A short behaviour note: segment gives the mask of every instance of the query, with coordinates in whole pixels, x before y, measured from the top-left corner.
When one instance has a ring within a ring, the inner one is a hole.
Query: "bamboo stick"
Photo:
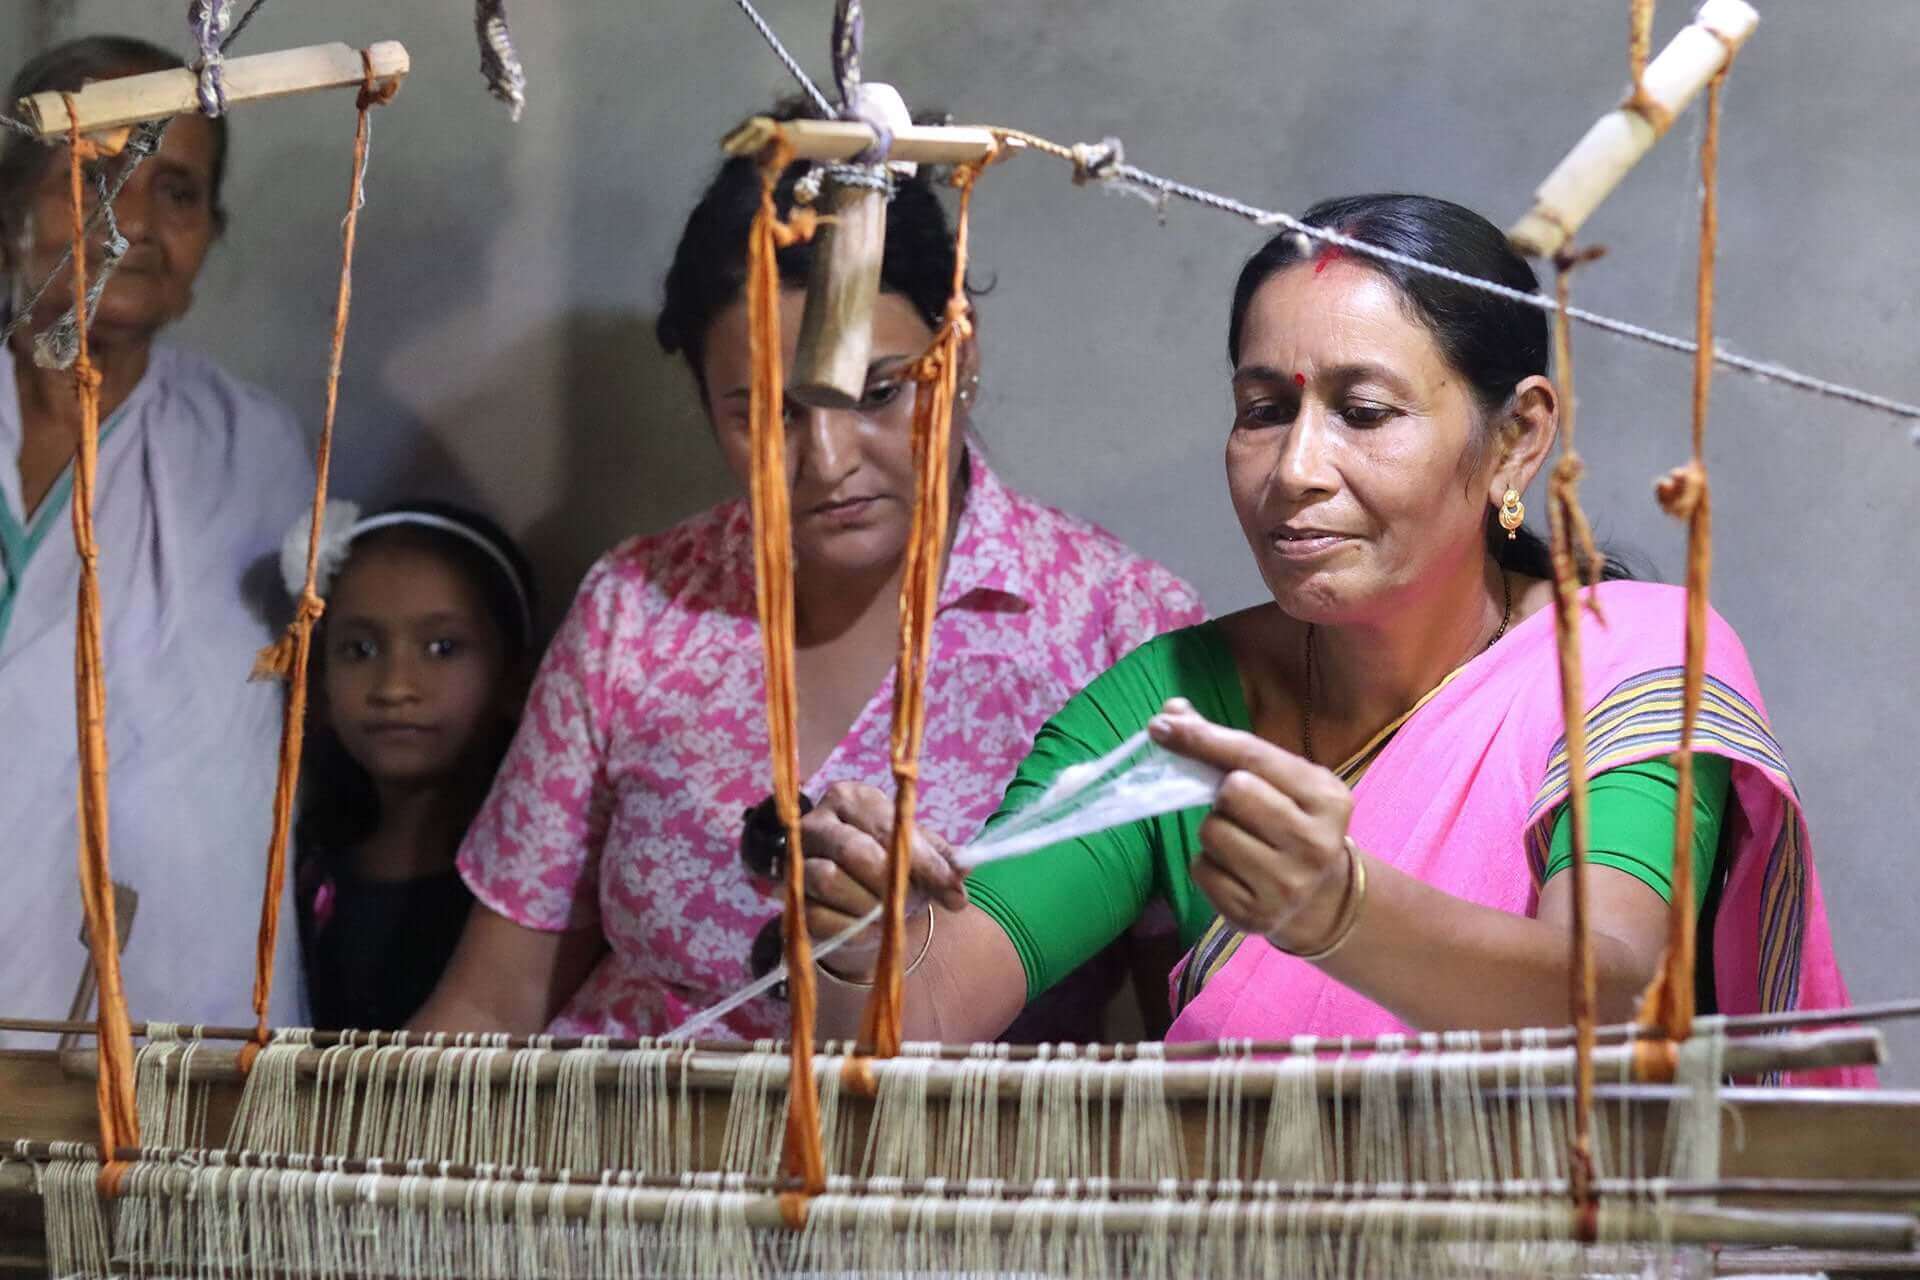
[[[1920,997],[1840,1008],[1698,1018],[1695,1026],[1704,1032],[1717,1024],[1732,1037],[1845,1024],[1856,1025],[1920,1017]],[[1153,1052],[1169,1061],[1249,1056],[1261,1057],[1376,1052],[1390,1044],[1382,1037],[1327,1038],[1293,1040],[1199,1041],[1154,1046]],[[536,1047],[558,1050],[596,1048],[617,1051],[664,1047],[659,1040],[616,1038],[601,1042],[579,1037],[505,1037],[486,1046],[513,1050]],[[345,1042],[366,1043],[366,1037],[378,1035],[381,1043],[454,1046],[459,1032],[402,1033],[355,1031],[313,1031],[310,1043],[321,1048]],[[0,1017],[0,1031],[58,1035],[92,1035],[95,1024],[67,1020]],[[1124,1061],[1145,1056],[1136,1043],[1071,1046],[1083,1060]],[[1597,1042],[1607,1044],[1661,1038],[1658,1029],[1630,1023],[1596,1027]],[[185,1026],[179,1028],[191,1039],[243,1042],[256,1038],[253,1027]],[[714,1053],[743,1053],[754,1047],[743,1041],[697,1040],[674,1042],[674,1047]],[[978,1056],[973,1045],[916,1046],[915,1053],[960,1061]],[[1394,1038],[1392,1042],[1413,1051],[1436,1051],[1442,1046],[1439,1035],[1416,1034]],[[1575,1042],[1572,1027],[1541,1029],[1541,1048],[1564,1048]],[[1028,1061],[1042,1055],[1040,1045],[1001,1045],[1009,1060]],[[1474,1032],[1479,1049],[1501,1044],[1502,1032]],[[151,1024],[135,1023],[132,1034],[146,1038]],[[1060,1046],[1046,1046],[1047,1056],[1060,1057]]]
[[[1723,1069],[1734,1076],[1756,1076],[1775,1071],[1805,1071],[1841,1066],[1878,1064],[1884,1058],[1884,1037],[1872,1029],[1850,1028],[1728,1042]],[[1550,1050],[1544,1063],[1525,1050],[1476,1053],[1467,1071],[1476,1088],[1517,1090],[1528,1077],[1552,1089],[1571,1082],[1576,1058],[1571,1049]],[[1403,1091],[1432,1078],[1420,1055],[1408,1055],[1384,1065],[1368,1066],[1358,1061],[1316,1060],[1311,1067],[1314,1092],[1324,1098],[1353,1098],[1384,1072],[1392,1086]],[[693,1089],[729,1092],[739,1080],[739,1054],[676,1050],[665,1068],[668,1079]],[[947,1097],[963,1077],[964,1062],[907,1057],[862,1060],[876,1084],[888,1075],[925,1071],[928,1096]],[[1035,1072],[1050,1073],[1069,1063],[1091,1076],[1121,1079],[1129,1065],[1058,1058],[1051,1061],[1001,1062],[995,1085],[1001,1098],[1018,1098]],[[1220,1070],[1215,1062],[1166,1062],[1160,1084],[1169,1099],[1207,1099],[1218,1089]],[[1251,1095],[1270,1090],[1289,1067],[1285,1061],[1251,1059],[1231,1065],[1239,1089]],[[193,1061],[191,1079],[204,1083],[241,1080],[240,1050],[198,1053]],[[1632,1067],[1633,1049],[1610,1045],[1595,1052],[1595,1073],[1613,1079],[1623,1079]],[[558,1081],[562,1052],[556,1051],[534,1065],[533,1078],[542,1085]],[[326,1051],[311,1048],[300,1053],[295,1069],[304,1077],[318,1076]],[[596,1067],[595,1082],[604,1088],[618,1083],[622,1068],[607,1049],[608,1059]],[[767,1059],[768,1086],[784,1091],[789,1067],[784,1056]],[[507,1083],[515,1066],[504,1053],[486,1066],[492,1082]],[[484,1053],[482,1049],[418,1048],[407,1054]],[[824,1053],[815,1056],[818,1068],[842,1058]]]
[[[1573,1212],[1563,1203],[1404,1202],[1384,1211],[1377,1201],[1320,1201],[1298,1206],[1280,1196],[1267,1200],[1170,1199],[1156,1196],[1142,1200],[1106,1201],[1100,1213],[1105,1229],[1131,1235],[1159,1229],[1203,1231],[1229,1222],[1237,1229],[1256,1228],[1286,1202],[1288,1219],[1309,1232],[1332,1233],[1373,1226],[1390,1217],[1402,1237],[1421,1240],[1495,1235],[1572,1240]],[[518,1181],[383,1174],[340,1175],[268,1169],[247,1176],[268,1198],[282,1185],[300,1185],[309,1196],[325,1196],[341,1208],[364,1204],[425,1210],[441,1205],[454,1214],[481,1202],[542,1216],[558,1212],[568,1220],[659,1221],[681,1200],[682,1188],[555,1183],[547,1194],[523,1198]],[[1908,1214],[1750,1210],[1688,1207],[1657,1211],[1644,1204],[1613,1202],[1600,1205],[1600,1238],[1633,1240],[1670,1239],[1673,1243],[1902,1251],[1916,1248],[1916,1219]],[[935,1198],[876,1194],[862,1198],[887,1201],[893,1229],[951,1230],[961,1220],[1005,1234],[1020,1226],[1072,1226],[1097,1202],[1087,1198],[1007,1199],[960,1195]],[[740,1208],[749,1228],[790,1230],[779,1194],[715,1190]],[[174,1168],[143,1180],[137,1194],[187,1195],[234,1175]],[[0,1192],[20,1192],[34,1187],[33,1171],[20,1163],[0,1164]]]
[[[1324,1182],[1243,1179],[1139,1180],[1104,1178],[1051,1179],[1042,1181],[867,1178],[830,1174],[826,1192],[845,1195],[885,1194],[939,1198],[965,1196],[1018,1200],[1097,1197],[1112,1200],[1190,1198],[1214,1202],[1311,1199],[1418,1201],[1560,1199],[1568,1193],[1566,1179],[1451,1182]],[[239,1150],[137,1147],[117,1150],[114,1159],[122,1163],[175,1163],[191,1168],[218,1167],[364,1175],[419,1176],[543,1185],[578,1185],[601,1177],[529,1166],[328,1156]],[[1920,1179],[1729,1177],[1701,1180],[1598,1178],[1596,1193],[1618,1199],[1652,1199],[1656,1189],[1666,1198],[1757,1196],[1779,1198],[1920,1200]],[[671,1174],[621,1173],[605,1175],[611,1185],[647,1189],[721,1189],[770,1194],[801,1190],[800,1180],[791,1177],[693,1171]],[[22,1142],[11,1148],[14,1158],[29,1162],[97,1159],[98,1148],[91,1144]]]
[[[806,406],[841,410],[852,409],[864,399],[872,344],[872,317],[880,286],[886,233],[887,193],[874,187],[843,183],[830,177],[823,184],[819,205],[823,215],[817,231],[805,302],[788,394]]]
[[[1755,31],[1759,14],[1744,0],[1705,0],[1692,21],[1645,70],[1644,85],[1651,107],[1631,99],[1599,119],[1536,190],[1534,205],[1509,231],[1510,244],[1521,254],[1549,258],[1570,241],[1590,215],[1662,136],[1672,118],[1683,112]]]
[[[411,67],[407,49],[397,41],[381,41],[368,46],[365,53],[344,43],[330,43],[228,59],[221,66],[227,103],[264,100],[321,90],[357,87],[364,83],[369,63],[376,80],[404,79]],[[197,77],[191,69],[175,69],[90,83],[73,96],[81,132],[86,133],[198,112]],[[45,138],[63,136],[69,129],[68,113],[60,93],[48,92],[19,99],[16,114]]]
[[[871,128],[857,121],[802,120],[779,122],[767,117],[753,117],[722,138],[721,148],[731,156],[755,156],[779,137],[784,138],[795,160],[848,161],[876,143],[877,139]],[[953,164],[984,159],[999,145],[992,130],[975,126],[910,126],[895,130],[888,156],[891,161]]]

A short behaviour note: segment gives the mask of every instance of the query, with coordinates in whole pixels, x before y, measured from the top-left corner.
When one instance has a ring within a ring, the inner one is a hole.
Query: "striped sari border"
[[[1678,751],[1682,730],[1684,670],[1670,666],[1634,676],[1606,695],[1588,714],[1589,777],[1633,760],[1657,757]],[[1791,801],[1769,853],[1762,883],[1758,988],[1765,1013],[1796,1007],[1806,915],[1806,862],[1795,800]],[[1732,687],[1709,675],[1704,683],[1702,711],[1695,733],[1695,751],[1721,755],[1776,776],[1796,796],[1783,752],[1758,708]],[[1552,823],[1543,819],[1557,811],[1567,798],[1570,782],[1564,735],[1555,745],[1546,775],[1530,808],[1525,844],[1530,873],[1539,885],[1550,853]]]

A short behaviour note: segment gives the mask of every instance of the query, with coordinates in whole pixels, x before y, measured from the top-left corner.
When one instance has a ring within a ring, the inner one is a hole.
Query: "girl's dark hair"
[[[1390,280],[1411,313],[1426,325],[1448,363],[1467,380],[1484,415],[1481,440],[1522,379],[1549,373],[1549,324],[1541,309],[1385,260],[1355,254],[1354,260]],[[1307,211],[1301,221],[1405,255],[1529,293],[1538,291],[1538,278],[1497,227],[1466,207],[1431,196],[1376,194],[1324,200]],[[1228,336],[1229,359],[1237,365],[1247,309],[1254,294],[1271,276],[1316,254],[1319,243],[1297,232],[1283,231],[1267,242],[1243,267],[1234,290]],[[1548,543],[1524,526],[1510,541],[1490,508],[1486,523],[1488,550],[1503,568],[1534,577],[1551,577]],[[1609,554],[1603,569],[1603,579],[1633,577],[1626,564]]]
[[[758,163],[749,157],[725,160],[689,216],[668,272],[656,334],[663,351],[684,356],[705,398],[703,367],[707,333],[714,319],[744,294],[749,232],[760,203],[761,181]],[[933,187],[926,165],[911,178],[895,177],[895,192],[888,205],[880,288],[905,297],[931,329],[941,324],[952,287],[954,248],[946,212]],[[811,244],[798,243],[778,251],[779,276],[785,285],[804,287],[814,258]],[[795,183],[809,170],[809,162],[795,162],[784,171],[775,190],[776,209],[784,219],[793,208]],[[812,115],[807,103],[788,100],[768,114],[787,121]]]
[[[177,54],[151,42],[123,35],[97,34],[70,40],[46,49],[24,64],[12,79],[4,106],[9,112],[20,98],[43,92],[77,92],[87,81],[180,68],[187,65]],[[18,229],[23,208],[53,157],[52,149],[33,139],[9,132],[0,148],[0,229],[10,234]],[[221,198],[228,156],[228,122],[224,116],[209,119],[214,138],[209,198],[216,232],[225,230],[227,215]]]
[[[351,569],[354,556],[366,547],[403,547],[422,550],[440,557],[478,591],[488,618],[500,634],[509,672],[524,672],[535,654],[525,618],[538,616],[532,567],[521,548],[497,523],[482,514],[454,504],[423,500],[395,503],[372,515],[403,511],[435,516],[469,528],[501,552],[512,566],[526,598],[524,614],[515,586],[492,556],[459,535],[425,524],[397,524],[374,529],[356,538],[334,581]],[[379,822],[377,789],[363,767],[349,754],[332,726],[330,708],[308,721],[301,781],[301,811],[295,835],[303,855],[339,856],[369,836]],[[324,691],[325,651],[325,618],[312,648],[310,686]],[[504,725],[488,748],[487,770],[491,773],[504,755],[512,735]]]

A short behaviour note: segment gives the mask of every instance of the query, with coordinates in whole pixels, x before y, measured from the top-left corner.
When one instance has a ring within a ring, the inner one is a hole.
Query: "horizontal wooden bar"
[[[513,1181],[383,1174],[337,1175],[268,1169],[249,1176],[269,1196],[281,1184],[303,1185],[305,1195],[323,1195],[342,1207],[364,1204],[451,1212],[486,1199],[541,1218],[556,1212],[570,1220],[655,1221],[682,1203],[680,1189],[556,1183],[547,1193],[526,1199]],[[1602,1240],[1670,1240],[1674,1243],[1903,1251],[1916,1248],[1916,1219],[1909,1214],[1750,1210],[1692,1206],[1659,1212],[1641,1203],[1601,1203],[1599,1234]],[[1402,1238],[1429,1240],[1485,1235],[1572,1239],[1572,1209],[1563,1203],[1399,1202],[1389,1210],[1365,1200],[1287,1204],[1288,1222],[1310,1232],[1339,1232],[1391,1220]],[[1063,1198],[1038,1201],[966,1196],[921,1197],[873,1193],[859,1198],[887,1200],[894,1229],[951,1229],[961,1220],[1002,1234],[1050,1219],[1069,1226],[1090,1210],[1089,1200]],[[1194,1199],[1117,1201],[1102,1208],[1102,1227],[1117,1234],[1216,1228],[1226,1221],[1239,1229],[1255,1228],[1272,1214],[1275,1201]],[[192,1194],[202,1187],[223,1182],[232,1170],[174,1168],[126,1183],[127,1194]],[[749,1227],[764,1230],[791,1229],[778,1194],[743,1191],[714,1191],[738,1207]],[[0,1193],[31,1188],[33,1171],[17,1162],[0,1166]],[[813,1201],[808,1210],[820,1214],[822,1201]]]
[[[398,41],[381,41],[368,46],[364,63],[361,50],[338,42],[226,59],[220,67],[227,103],[259,101],[317,91],[362,86],[369,61],[376,80],[401,80],[410,72],[410,55]],[[94,82],[72,95],[81,131],[87,133],[198,112],[198,76],[188,68],[174,69]],[[62,94],[49,91],[21,98],[15,113],[45,138],[65,135],[71,126]]]
[[[1072,1046],[1082,1060],[1126,1061],[1154,1055],[1172,1061],[1252,1056],[1269,1057],[1310,1054],[1371,1053],[1393,1042],[1413,1052],[1441,1049],[1440,1036],[1415,1033],[1392,1040],[1380,1037],[1332,1037],[1277,1040],[1196,1041],[1154,1046],[1146,1052],[1134,1043]],[[1717,1017],[1718,1025],[1734,1038],[1780,1031],[1920,1018],[1920,998],[1845,1007]],[[513,1049],[537,1047],[558,1050],[601,1048],[616,1051],[668,1047],[715,1053],[745,1053],[755,1047],[743,1041],[715,1040],[676,1041],[668,1045],[657,1039],[612,1038],[603,1042],[582,1037],[508,1037],[494,1047]],[[365,1043],[371,1035],[384,1043],[455,1045],[460,1033],[421,1033],[312,1031],[311,1044],[323,1048],[344,1042]],[[54,1035],[92,1035],[96,1025],[85,1021],[0,1017],[0,1031]],[[1665,1033],[1656,1028],[1630,1023],[1596,1027],[1596,1043],[1604,1045],[1659,1038]],[[253,1041],[257,1033],[253,1027],[179,1026],[182,1038],[237,1042]],[[912,1046],[913,1054],[961,1061],[979,1056],[975,1045]],[[1060,1046],[1001,1045],[1008,1061],[1060,1056]],[[1540,1048],[1565,1048],[1575,1043],[1573,1027],[1541,1029]],[[1495,1032],[1471,1032],[1477,1049],[1499,1048],[1503,1035]],[[1716,1016],[1696,1018],[1696,1029],[1703,1032],[1716,1025]],[[150,1023],[134,1023],[132,1031],[136,1037],[148,1037]]]
[[[869,126],[856,121],[824,120],[777,121],[763,116],[749,119],[726,136],[720,146],[731,156],[756,156],[779,139],[785,141],[794,159],[836,161],[850,160],[877,143],[877,136]],[[980,160],[993,153],[1000,144],[992,129],[974,126],[912,126],[895,131],[887,158],[892,161],[949,164]]]

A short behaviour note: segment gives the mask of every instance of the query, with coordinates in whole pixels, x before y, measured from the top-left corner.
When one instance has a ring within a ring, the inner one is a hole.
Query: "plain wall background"
[[[527,540],[555,617],[592,556],[628,533],[656,530],[729,492],[685,375],[652,344],[659,288],[679,228],[729,126],[792,85],[732,4],[578,0],[513,8],[531,104],[518,127],[483,91],[465,0],[278,2],[266,7],[236,54],[331,40],[403,39],[415,71],[396,103],[376,114],[336,457],[338,493],[367,500],[423,491],[479,501]],[[1394,188],[1457,198],[1504,224],[1625,83],[1626,5],[1579,0],[1194,0],[1057,0],[1017,3],[869,4],[867,76],[897,83],[912,104],[1073,141],[1119,134],[1136,164],[1296,212],[1325,195]],[[1842,960],[1860,1001],[1920,993],[1915,850],[1916,534],[1920,457],[1906,427],[1882,415],[1722,375],[1709,436],[1717,537],[1714,602],[1745,637],[1809,811]],[[1028,156],[987,174],[976,202],[975,262],[998,285],[981,304],[985,383],[976,422],[998,467],[1023,490],[1094,519],[1191,578],[1217,610],[1248,604],[1262,591],[1226,503],[1219,452],[1229,411],[1223,332],[1233,273],[1262,237],[1254,227],[1186,205],[1157,218],[1136,200],[1070,186],[1064,166]],[[1735,349],[1911,400],[1920,399],[1913,211],[1920,206],[1920,7],[1910,0],[1762,1],[1763,23],[1731,78],[1723,143],[1719,333]],[[277,391],[316,429],[353,123],[350,93],[246,107],[235,117],[230,234],[208,262],[195,311],[174,336]],[[1652,502],[1650,479],[1686,457],[1688,360],[1583,330],[1576,337],[1586,504],[1603,536],[1671,580],[1682,568],[1682,533]],[[1582,239],[1612,251],[1577,280],[1582,304],[1678,333],[1690,331],[1700,111],[1691,111],[1591,222]],[[113,28],[188,47],[176,0],[6,0],[0,28],[8,71],[43,38]],[[815,74],[825,75],[829,0],[768,0],[764,10]],[[1890,1081],[1920,1086],[1920,1029],[1896,1026]],[[1656,51],[1684,19],[1685,5],[1661,5]]]

